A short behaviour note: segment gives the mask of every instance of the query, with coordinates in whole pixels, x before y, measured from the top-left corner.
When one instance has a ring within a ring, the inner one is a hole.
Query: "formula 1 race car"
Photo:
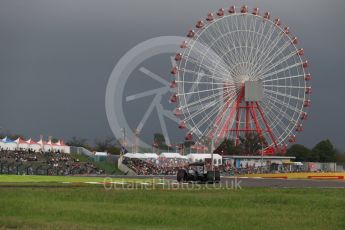
[[[179,169],[177,173],[177,181],[180,182],[190,182],[209,183],[219,183],[220,181],[220,174],[219,170],[207,170],[206,164],[203,162],[196,162],[188,165],[188,167],[186,168]]]

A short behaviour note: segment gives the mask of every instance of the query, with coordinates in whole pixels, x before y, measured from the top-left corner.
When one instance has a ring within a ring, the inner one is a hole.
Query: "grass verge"
[[[205,190],[163,190],[159,189],[151,190],[106,190],[100,186],[89,186],[85,188],[70,188],[66,187],[56,188],[26,188],[6,187],[0,188],[0,228],[43,229],[190,229],[275,229],[345,229],[345,189],[290,189],[256,188],[237,190],[219,190],[215,189]]]

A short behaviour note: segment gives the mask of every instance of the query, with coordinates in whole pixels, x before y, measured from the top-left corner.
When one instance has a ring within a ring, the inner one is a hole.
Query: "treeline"
[[[290,156],[296,156],[296,161],[307,162],[332,162],[345,163],[345,153],[341,152],[335,148],[331,141],[327,139],[320,142],[310,149],[303,145],[299,144],[294,144],[288,148],[285,155]],[[257,135],[249,135],[245,138],[240,138],[239,145],[235,145],[234,141],[227,139],[222,142],[214,152],[223,155],[259,155],[262,147],[260,143],[261,143],[260,138],[257,137]]]
[[[107,152],[107,153],[119,155],[120,153],[120,146],[116,139],[109,137],[103,140],[96,139],[92,145],[88,140],[84,138],[73,137],[65,143],[70,146],[72,146],[83,147],[91,151],[102,152]]]
[[[294,156],[296,157],[296,161],[309,162],[332,162],[345,163],[345,154],[337,150],[331,142],[331,141],[327,139],[320,142],[310,149],[300,144],[296,144],[291,146],[287,151],[286,155],[290,156]]]

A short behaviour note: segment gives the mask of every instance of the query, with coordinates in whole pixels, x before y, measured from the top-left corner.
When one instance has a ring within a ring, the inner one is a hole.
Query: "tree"
[[[336,158],[336,150],[330,140],[326,139],[328,140],[324,140],[318,143],[312,150],[313,155],[318,156],[320,162],[334,162]]]
[[[241,153],[241,149],[240,146],[235,146],[235,144],[233,140],[228,139],[224,139],[224,141],[215,149],[214,153],[217,153],[221,155],[237,155]]]
[[[257,155],[262,148],[264,140],[256,133],[252,132],[245,134],[245,137],[240,137],[240,143],[241,151],[243,154],[256,155]]]
[[[156,145],[158,149],[167,150],[168,148],[168,147],[165,142],[165,138],[163,134],[159,133],[155,133],[154,136],[154,141],[155,147]]]
[[[107,152],[113,154],[119,154],[120,152],[119,148],[115,147],[115,139],[109,137],[104,140],[95,140],[95,145],[94,150],[96,151],[103,152]]]
[[[341,153],[340,151],[336,151],[335,161],[338,163],[345,164],[345,153]]]
[[[312,156],[311,151],[311,150],[304,146],[299,144],[294,144],[287,150],[286,155],[289,156],[294,156],[296,157],[296,161],[307,162],[307,161],[311,161]]]
[[[90,149],[91,149],[89,145],[87,143],[87,139],[83,138],[79,138],[75,136],[74,135],[71,139],[66,142],[66,144],[70,146],[83,147]]]

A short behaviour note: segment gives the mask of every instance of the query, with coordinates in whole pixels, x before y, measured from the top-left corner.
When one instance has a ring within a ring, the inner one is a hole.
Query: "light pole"
[[[214,162],[214,154],[213,156],[214,148],[214,138],[212,138],[211,143],[211,167],[213,178],[213,182],[215,181],[215,177]]]

